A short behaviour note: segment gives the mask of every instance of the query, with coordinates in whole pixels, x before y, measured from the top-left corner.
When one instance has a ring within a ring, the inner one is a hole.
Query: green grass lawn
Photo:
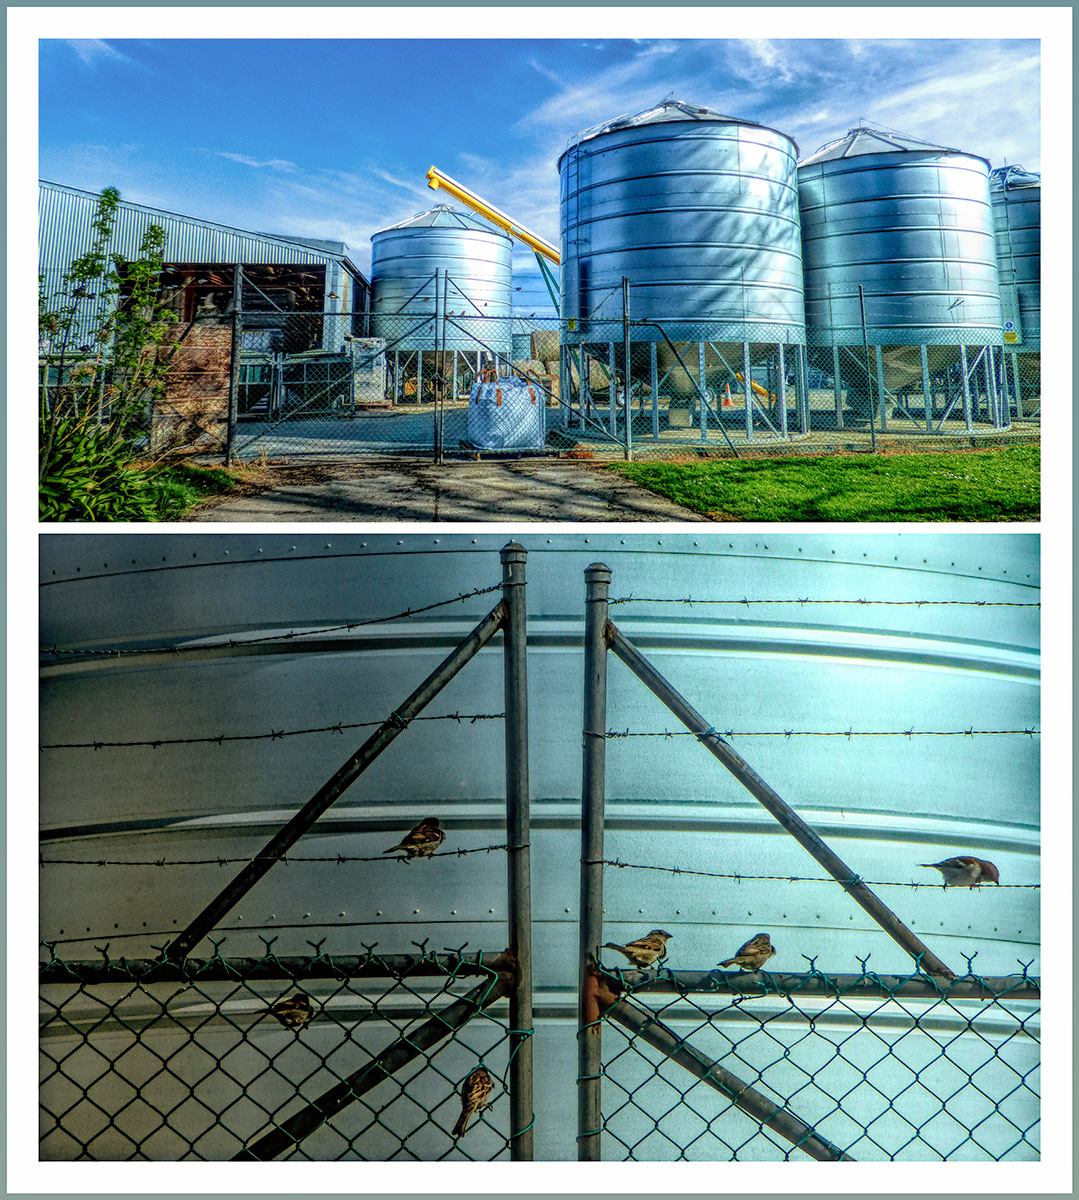
[[[686,462],[642,462],[614,464],[611,468],[660,495],[716,520],[868,522],[872,521],[1037,521],[1040,509],[1040,447],[1035,445],[962,452]]]
[[[149,472],[149,487],[155,512],[154,520],[169,521],[178,519],[206,497],[232,490],[236,483],[225,470],[212,468],[208,469],[179,464],[171,464],[164,467],[153,469]]]

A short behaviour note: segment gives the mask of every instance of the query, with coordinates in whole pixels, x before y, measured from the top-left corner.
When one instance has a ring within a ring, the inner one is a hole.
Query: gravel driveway
[[[428,461],[355,463],[346,465],[285,466],[273,468],[266,485],[244,485],[245,494],[212,499],[185,519],[197,522],[322,521],[407,522],[475,521],[492,522],[550,521],[555,522],[703,522],[706,518],[641,488],[599,464],[533,459],[506,461],[455,462],[439,466]]]

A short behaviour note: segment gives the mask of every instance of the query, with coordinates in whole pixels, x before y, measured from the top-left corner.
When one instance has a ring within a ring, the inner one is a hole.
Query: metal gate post
[[[526,565],[527,553],[520,544],[510,541],[501,551],[503,595],[506,612],[504,627],[505,741],[507,809],[509,949],[518,966],[516,985],[510,996],[510,1149],[512,1162],[533,1160],[532,985],[530,858],[530,802],[528,750]]]
[[[832,349],[833,367],[833,387],[835,403],[836,421],[836,428],[840,430],[844,429],[844,423],[841,366],[838,345],[833,345]]]
[[[235,431],[238,412],[238,396],[242,357],[242,299],[243,283],[242,264],[235,264],[234,269],[230,375],[229,384],[225,455],[225,466],[232,466]]]
[[[596,952],[602,932],[603,852],[603,828],[604,824],[608,605],[611,571],[605,564],[593,563],[586,570],[585,655],[581,842],[578,1047],[578,1160],[597,1161],[601,1160],[600,1111],[602,1052]]]
[[[742,342],[743,356],[743,376],[745,407],[745,434],[747,442],[752,441],[754,437],[754,423],[750,349],[748,342]]]

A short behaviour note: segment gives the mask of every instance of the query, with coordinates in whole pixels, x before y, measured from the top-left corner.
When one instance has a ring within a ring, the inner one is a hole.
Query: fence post
[[[510,996],[510,1149],[512,1162],[533,1160],[532,987],[530,859],[530,803],[528,751],[526,562],[527,553],[521,545],[511,540],[501,551],[504,602],[505,738],[507,809],[509,950],[519,966],[516,985]]]
[[[602,932],[603,852],[603,825],[604,821],[608,603],[611,572],[605,564],[593,563],[586,570],[585,652],[582,795],[578,1047],[578,1158],[582,1161],[597,1161],[601,1159],[600,1116],[601,1070],[602,1066],[598,966],[595,956]]]
[[[622,281],[623,305],[623,324],[624,382],[623,409],[625,424],[624,456],[626,461],[633,461],[631,401],[631,341],[629,320],[630,306],[630,280],[623,276]]]
[[[233,458],[234,434],[237,421],[238,405],[238,392],[240,379],[242,352],[242,315],[243,271],[242,264],[235,264],[234,269],[230,370],[225,456],[225,466],[231,466]]]

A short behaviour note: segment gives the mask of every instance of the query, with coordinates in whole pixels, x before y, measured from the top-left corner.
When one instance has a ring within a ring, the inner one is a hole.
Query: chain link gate
[[[525,580],[526,551],[512,541],[501,550],[502,574],[500,602],[312,797],[199,913],[149,961],[112,960],[103,946],[103,963],[64,961],[50,942],[51,961],[42,964],[42,1146],[47,1158],[234,1158],[262,1161],[283,1156],[380,1158],[509,1157],[518,1161],[532,1159],[532,993]],[[440,955],[421,942],[412,955],[376,954],[372,943],[361,958],[323,949],[324,937],[307,959],[278,958],[268,940],[263,959],[226,959],[213,935],[223,917],[273,868],[344,792],[414,720],[433,719],[420,716],[427,704],[499,633],[503,634],[507,840],[503,846],[421,853],[453,855],[507,851],[507,947],[502,953],[466,952],[467,944]],[[482,1126],[462,1147],[446,1116],[478,1080],[483,1084],[471,1124]],[[212,959],[195,960],[191,953],[207,937],[215,947]],[[53,650],[52,655],[109,656],[114,650]],[[279,641],[304,636],[292,632],[251,641]],[[496,1103],[502,1112],[497,1121],[483,1114]],[[447,599],[400,616],[456,602]],[[267,1051],[267,1028],[277,1039]]]
[[[586,569],[578,1060],[578,1158],[780,1160],[803,1154],[819,1160],[1030,1160],[1039,1158],[1040,980],[1027,974],[984,978],[974,973],[971,954],[961,976],[934,953],[673,687],[609,619],[610,568],[597,563]],[[775,949],[759,934],[727,961],[708,971],[672,971],[663,965],[669,933],[654,931],[627,947],[603,942],[605,867],[683,871],[608,859],[603,852],[607,739],[624,735],[607,731],[607,659],[611,651],[823,868],[840,887],[914,960],[915,974],[880,976],[861,958],[859,975],[827,974],[807,955],[808,972],[782,975],[764,968]],[[646,970],[613,969],[598,958],[609,945]],[[760,939],[766,951],[761,959],[737,960]],[[632,958],[639,946],[648,958]]]

